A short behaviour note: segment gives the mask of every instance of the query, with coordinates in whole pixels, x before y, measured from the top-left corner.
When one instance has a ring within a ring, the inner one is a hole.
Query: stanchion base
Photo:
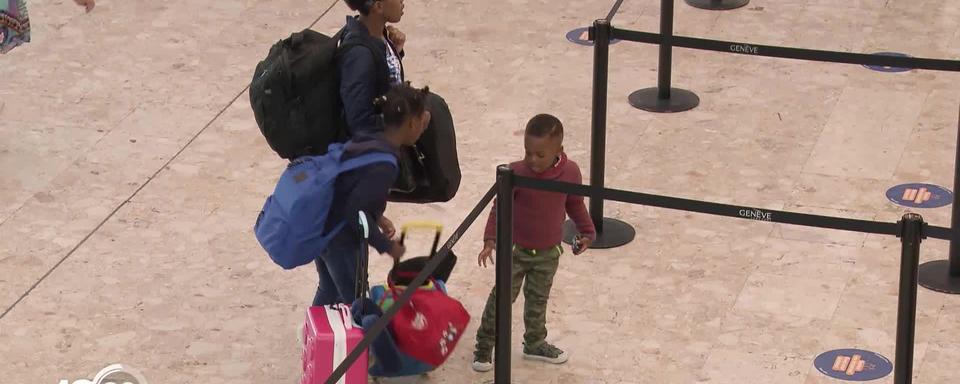
[[[616,219],[608,218],[603,218],[603,232],[598,235],[596,241],[591,245],[590,249],[606,249],[619,247],[628,244],[635,238],[636,232],[634,228],[628,223]],[[564,224],[563,229],[563,241],[567,244],[572,244],[574,238],[578,233],[575,223],[568,219]]]
[[[683,112],[694,108],[698,106],[700,101],[699,97],[694,93],[683,89],[671,88],[670,98],[666,99],[659,98],[659,91],[657,87],[643,89],[636,91],[629,95],[628,99],[630,104],[636,108],[651,112],[666,113]]]
[[[918,279],[919,285],[931,290],[943,293],[952,294],[960,294],[960,277],[949,275],[949,260],[937,260],[922,264],[919,268]]]
[[[702,9],[713,10],[729,10],[742,7],[748,4],[750,0],[686,0],[686,3],[691,6]]]

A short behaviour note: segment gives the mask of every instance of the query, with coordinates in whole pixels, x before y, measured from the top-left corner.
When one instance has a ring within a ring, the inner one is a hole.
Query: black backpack
[[[360,39],[353,39],[340,45],[344,29],[331,36],[308,29],[304,30],[274,44],[265,59],[258,63],[249,90],[250,101],[256,122],[270,147],[282,158],[291,160],[302,155],[322,155],[326,153],[328,145],[335,142],[344,142],[349,136],[343,114],[343,107],[339,92],[339,75],[337,69],[337,54],[357,45],[367,46],[377,56],[377,50]]]
[[[399,177],[388,195],[388,202],[426,203],[447,202],[455,196],[459,188],[461,179],[455,130],[453,118],[445,99],[432,92],[428,96],[427,108],[431,113],[431,119],[428,127],[414,146],[402,147],[399,159]]]

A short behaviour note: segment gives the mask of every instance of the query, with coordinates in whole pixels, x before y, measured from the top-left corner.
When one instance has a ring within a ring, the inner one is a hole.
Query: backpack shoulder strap
[[[372,164],[382,162],[388,163],[396,167],[397,163],[396,157],[391,154],[383,152],[376,152],[367,154],[347,160],[341,163],[340,173],[349,171]]]
[[[350,49],[360,46],[365,47],[373,54],[375,59],[385,58],[387,52],[382,52],[372,43],[361,38],[346,39],[346,34],[345,32],[339,36],[338,43],[338,53],[342,54]]]
[[[378,76],[377,82],[386,88],[390,88],[384,81],[388,82],[389,76],[389,70],[386,57],[386,52],[381,50],[374,44],[361,38],[357,38],[348,40],[343,37],[338,44],[338,55],[342,55],[350,49],[360,46],[365,47],[370,51],[373,56]],[[346,34],[344,31],[344,37]]]

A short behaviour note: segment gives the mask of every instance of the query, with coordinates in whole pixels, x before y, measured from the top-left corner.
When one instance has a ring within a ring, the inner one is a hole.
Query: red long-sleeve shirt
[[[515,188],[513,207],[514,212],[513,239],[516,245],[529,249],[543,249],[559,245],[562,239],[562,228],[564,220],[567,215],[574,221],[580,234],[595,239],[596,230],[587,210],[582,196],[522,188]],[[579,167],[574,161],[567,159],[566,154],[561,154],[559,162],[553,167],[542,173],[536,173],[522,161],[511,163],[510,168],[519,176],[581,184],[582,176]],[[496,201],[488,218],[484,236],[484,240],[496,240]]]

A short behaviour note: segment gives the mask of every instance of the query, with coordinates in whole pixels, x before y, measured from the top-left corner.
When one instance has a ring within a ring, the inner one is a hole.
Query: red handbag
[[[391,323],[397,346],[400,351],[422,362],[436,367],[441,365],[450,355],[465,331],[471,316],[459,301],[449,296],[441,290],[435,279],[431,278],[434,289],[417,288],[409,303],[399,310]],[[433,246],[428,260],[435,256],[441,230],[441,225],[429,223],[412,223],[404,226],[401,236],[402,245],[409,229],[415,227],[427,227],[435,229]],[[388,277],[388,288],[393,296],[395,304],[402,292],[402,288],[397,288],[392,278]]]
[[[398,311],[391,323],[398,348],[404,353],[418,360],[433,366],[440,366],[450,355],[465,331],[470,320],[470,315],[460,302],[448,296],[438,288],[431,290],[419,289],[414,293],[410,302]],[[390,281],[389,286],[396,302],[401,289],[397,288]]]

